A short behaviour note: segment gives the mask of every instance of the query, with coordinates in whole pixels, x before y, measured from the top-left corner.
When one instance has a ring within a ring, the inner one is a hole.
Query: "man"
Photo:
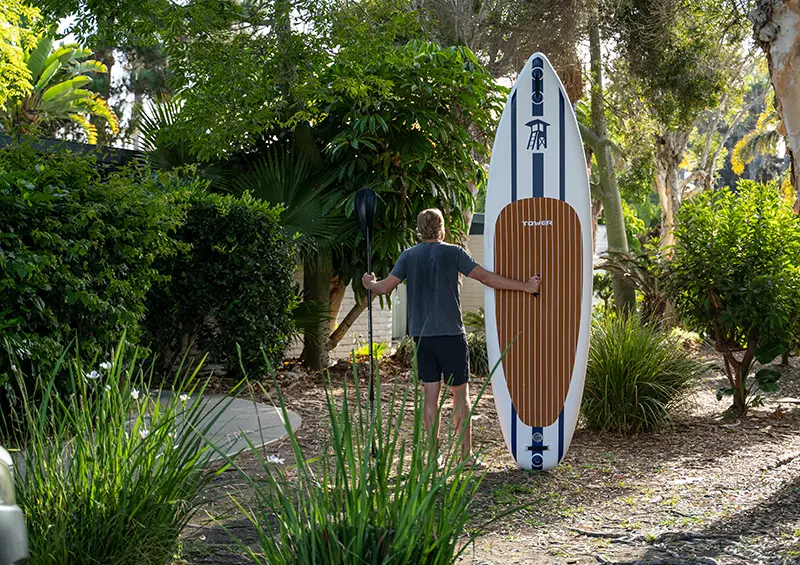
[[[418,234],[422,242],[402,253],[390,275],[379,282],[372,272],[361,277],[364,287],[376,294],[390,294],[402,281],[407,280],[409,334],[413,337],[416,345],[418,375],[424,386],[424,424],[435,448],[439,431],[438,411],[442,374],[451,387],[454,400],[455,429],[463,432],[461,448],[462,457],[467,465],[477,469],[484,469],[484,464],[472,455],[469,389],[469,356],[460,303],[459,273],[494,289],[513,290],[537,294],[540,287],[540,278],[535,276],[524,282],[509,279],[484,269],[462,247],[444,243],[445,232],[443,214],[437,209],[427,209],[420,213],[417,220]]]

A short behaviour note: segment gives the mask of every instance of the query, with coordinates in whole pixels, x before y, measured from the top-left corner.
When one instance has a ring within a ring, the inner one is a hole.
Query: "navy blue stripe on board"
[[[512,399],[511,403],[511,407],[512,413],[511,418],[512,422],[511,435],[511,440],[512,454],[516,462],[517,460],[517,414]]]
[[[543,60],[537,56],[532,63],[532,69],[539,69],[538,73],[542,92],[544,95]],[[544,115],[544,111],[543,100],[538,102],[532,99],[533,104],[532,111],[532,115],[535,117],[540,117]],[[532,97],[536,87],[536,79],[532,71]]]
[[[565,98],[563,92],[559,88],[559,197],[561,201],[565,201],[565,187],[566,183],[565,174]],[[558,419],[558,452],[557,463],[559,463],[563,457],[564,453],[564,410],[563,406]]]
[[[546,98],[544,90],[543,61],[539,56],[533,60],[532,83],[532,91],[536,91],[537,81],[536,75],[538,75],[541,97],[537,102],[532,96],[532,114],[535,118],[544,116],[544,103]],[[544,153],[532,153],[532,197],[544,197]],[[532,427],[532,435],[531,439],[533,447],[531,457],[532,470],[542,470],[544,461],[542,448],[543,444],[543,427]]]
[[[533,188],[532,193],[533,197],[544,197],[544,153],[533,153],[532,158]]]
[[[517,201],[517,95],[516,90],[512,93],[511,100],[511,202]],[[512,455],[517,462],[517,415],[516,410],[513,404],[513,399],[510,399],[511,407],[511,433]]]
[[[559,88],[559,168],[560,172],[559,176],[560,180],[560,186],[559,197],[563,202],[565,199],[565,99],[563,93]]]
[[[512,93],[511,102],[511,202],[515,202],[517,199],[517,99],[516,90]]]
[[[536,470],[541,470],[543,466],[543,452],[542,448],[543,444],[543,427],[532,427],[532,443],[533,447],[532,452],[532,468]]]
[[[544,93],[543,60],[537,56],[532,63],[533,68],[531,77],[532,85],[532,92],[535,92],[537,80],[534,75],[539,75],[539,79],[542,97],[539,103],[532,99],[532,115],[536,117],[540,117],[544,115]],[[543,153],[532,153],[532,178],[533,182],[532,193],[533,197],[544,197],[544,157]]]

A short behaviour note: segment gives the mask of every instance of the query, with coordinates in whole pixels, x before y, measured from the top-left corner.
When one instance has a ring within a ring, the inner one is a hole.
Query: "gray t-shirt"
[[[462,318],[458,274],[468,276],[478,264],[472,258],[465,249],[459,246],[440,242],[423,242],[403,252],[397,262],[391,274],[403,281],[407,280],[408,314],[409,335],[414,336],[448,336],[465,334]]]

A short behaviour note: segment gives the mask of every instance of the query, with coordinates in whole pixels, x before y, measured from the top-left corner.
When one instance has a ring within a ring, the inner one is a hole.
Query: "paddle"
[[[365,237],[367,246],[367,272],[371,274],[371,234],[377,203],[377,196],[374,190],[367,188],[362,188],[355,194],[355,208],[358,222],[361,230]],[[368,290],[367,296],[368,306],[368,330],[370,365],[369,393],[370,409],[370,420],[372,423],[373,418],[374,398],[374,366],[373,343],[373,331],[372,300],[371,291]]]

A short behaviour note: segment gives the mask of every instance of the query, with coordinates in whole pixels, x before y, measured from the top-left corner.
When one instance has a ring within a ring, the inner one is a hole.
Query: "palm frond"
[[[181,106],[181,100],[176,97],[161,97],[146,110],[140,104],[133,110],[138,122],[138,128],[142,136],[143,148],[147,152],[148,160],[152,166],[162,170],[169,170],[197,162],[190,150],[189,140],[184,136],[176,134]]]
[[[235,178],[231,184],[234,191],[240,193],[249,192],[254,196],[273,205],[283,207],[281,222],[287,232],[296,242],[302,254],[306,257],[313,255],[320,247],[331,244],[336,237],[340,223],[336,215],[332,214],[332,202],[323,184],[318,170],[305,158],[281,148],[273,148],[247,171]]]
[[[48,66],[47,66],[39,79],[36,83],[34,87],[34,91],[38,93],[42,91],[48,84],[50,80],[61,68],[63,64],[58,60],[56,60]]]
[[[99,61],[95,60],[88,60],[76,64],[73,68],[73,72],[80,73],[90,72],[101,73],[107,73],[108,71],[106,65]]]
[[[636,254],[610,251],[605,253],[603,262],[597,265],[596,269],[610,272],[623,278],[643,294],[641,318],[647,322],[662,320],[667,304],[659,269],[658,258],[651,252]]]
[[[85,76],[77,76],[61,82],[47,88],[42,95],[42,102],[49,102],[69,95],[76,92],[93,94],[90,91],[82,89],[81,87],[91,83],[92,79]]]
[[[73,122],[80,126],[86,134],[88,139],[88,144],[97,144],[98,134],[96,126],[81,114],[72,113],[67,116]]]
[[[115,135],[119,132],[119,122],[118,118],[108,104],[107,101],[98,95],[96,95],[84,101],[84,103],[89,113],[93,116],[104,118]]]
[[[29,54],[26,60],[27,66],[31,74],[32,81],[37,81],[45,68],[45,63],[52,48],[53,38],[51,37],[41,37],[36,46]]]
[[[782,122],[781,116],[775,108],[771,97],[767,97],[766,106],[764,110],[760,115],[754,128],[748,132],[735,144],[730,157],[733,172],[737,175],[741,175],[746,165],[751,163],[758,155],[776,154],[779,140],[782,136],[779,132],[779,127]]]
[[[754,129],[746,133],[734,146],[731,156],[731,161],[733,172],[738,175],[742,174],[746,165],[752,162],[757,156],[769,154],[773,154],[777,151],[778,143],[783,136],[774,128],[761,131]]]
[[[77,44],[68,44],[60,46],[48,56],[44,62],[43,68],[46,68],[52,64],[55,60],[60,60],[62,64],[66,64],[75,59],[75,53],[81,49]]]

